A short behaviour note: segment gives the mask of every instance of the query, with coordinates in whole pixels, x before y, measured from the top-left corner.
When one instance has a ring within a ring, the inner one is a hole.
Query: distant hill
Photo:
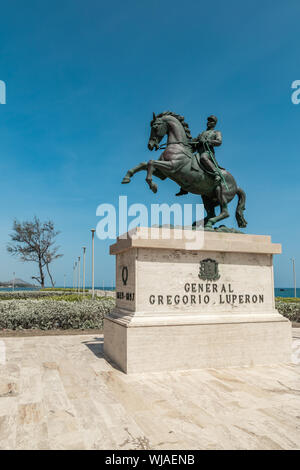
[[[0,287],[9,287],[14,285],[16,287],[37,287],[36,285],[29,283],[19,278],[15,278],[14,280],[6,281],[2,282],[1,280],[0,283]]]

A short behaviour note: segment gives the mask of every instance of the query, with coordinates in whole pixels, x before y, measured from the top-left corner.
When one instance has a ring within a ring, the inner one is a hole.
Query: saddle
[[[208,170],[201,162],[200,156],[199,153],[195,153],[197,154],[193,154],[191,169],[197,171],[199,170],[199,167],[202,171],[210,176],[214,177],[214,173]],[[219,167],[220,170],[224,170],[226,169],[220,166]]]

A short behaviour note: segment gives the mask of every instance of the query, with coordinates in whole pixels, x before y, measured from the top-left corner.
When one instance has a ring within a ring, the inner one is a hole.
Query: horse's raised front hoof
[[[154,183],[153,183],[152,179],[148,178],[146,178],[146,181],[153,193],[156,193],[158,188],[156,184]]]
[[[130,183],[131,179],[130,178],[125,176],[122,181],[121,183],[123,184],[127,184]]]
[[[158,188],[156,184],[154,183],[152,183],[151,188],[151,190],[154,192],[152,193],[157,193]]]

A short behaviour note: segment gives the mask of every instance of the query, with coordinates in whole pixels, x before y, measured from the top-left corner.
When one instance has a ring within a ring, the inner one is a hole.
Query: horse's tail
[[[247,222],[244,217],[243,212],[245,209],[246,195],[244,191],[240,188],[238,186],[236,193],[238,196],[238,202],[236,210],[236,219],[239,227],[244,228],[247,226]]]

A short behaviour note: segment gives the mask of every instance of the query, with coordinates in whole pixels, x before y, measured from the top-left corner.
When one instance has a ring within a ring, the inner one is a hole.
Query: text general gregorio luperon
[[[184,292],[181,294],[162,294],[151,294],[149,297],[149,303],[152,305],[177,305],[181,304],[185,305],[202,304],[208,304],[211,302],[222,304],[249,304],[264,303],[264,295],[262,294],[236,293],[230,283],[226,284],[206,283],[186,283],[184,286]]]

